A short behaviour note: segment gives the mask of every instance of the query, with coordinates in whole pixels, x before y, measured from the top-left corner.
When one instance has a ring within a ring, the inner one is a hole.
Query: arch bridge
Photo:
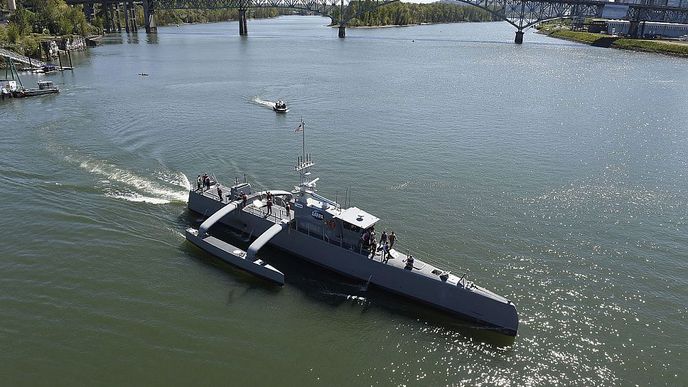
[[[515,43],[522,44],[524,30],[544,21],[563,18],[582,18],[589,17],[628,20],[631,24],[630,31],[632,36],[637,33],[639,22],[660,22],[688,24],[688,0],[619,0],[614,2],[602,0],[454,0],[484,9],[492,14],[496,20],[504,20],[516,29]],[[352,19],[399,0],[135,0],[66,0],[68,4],[83,4],[92,11],[94,4],[100,4],[105,10],[106,24],[110,24],[118,13],[123,5],[127,32],[129,27],[136,28],[134,4],[142,4],[144,12],[144,24],[147,33],[156,32],[155,15],[156,10],[188,9],[239,9],[239,35],[248,35],[246,11],[250,9],[265,8],[293,9],[312,14],[319,14],[330,18],[333,25],[339,25],[339,37],[344,38],[347,23]]]

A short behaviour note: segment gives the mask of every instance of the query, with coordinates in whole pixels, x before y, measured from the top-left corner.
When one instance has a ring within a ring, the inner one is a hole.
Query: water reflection
[[[146,36],[146,43],[149,44],[158,44],[158,37],[157,33],[147,33]]]

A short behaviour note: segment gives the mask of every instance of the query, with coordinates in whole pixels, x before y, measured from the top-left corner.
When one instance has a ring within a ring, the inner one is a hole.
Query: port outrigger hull
[[[284,285],[284,274],[260,259],[251,260],[247,257],[247,253],[239,248],[212,236],[207,235],[203,237],[199,236],[198,230],[192,229],[187,229],[185,235],[187,240],[203,250],[219,258],[229,264],[256,276],[281,286]]]

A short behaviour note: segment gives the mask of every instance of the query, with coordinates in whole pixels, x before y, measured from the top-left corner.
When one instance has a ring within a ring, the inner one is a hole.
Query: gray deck
[[[270,221],[276,224],[284,220],[293,221],[293,212],[290,213],[288,218],[285,207],[276,203],[273,204],[271,214],[267,214],[266,198],[255,194],[248,197],[247,205],[241,211]],[[405,270],[407,254],[391,248],[389,259],[383,260],[381,251],[377,251],[371,258],[369,251],[358,249],[360,254],[365,255],[378,262],[397,268],[401,270]],[[444,271],[421,260],[414,256],[414,268],[410,271],[416,274],[442,281],[438,274]],[[203,195],[214,200],[220,200],[217,194],[217,185],[212,185],[211,188],[204,191]],[[453,285],[457,285],[461,279],[451,273],[444,282]],[[231,201],[226,196],[230,191],[229,187],[220,185],[223,193],[222,203],[228,203]],[[462,285],[469,287],[473,284],[469,281],[461,280]],[[341,245],[337,242],[332,240],[330,243],[334,245]],[[260,206],[255,205],[255,200],[260,200]],[[292,222],[291,228],[297,229]],[[358,250],[352,247],[351,251]],[[298,229],[301,233],[305,230]]]

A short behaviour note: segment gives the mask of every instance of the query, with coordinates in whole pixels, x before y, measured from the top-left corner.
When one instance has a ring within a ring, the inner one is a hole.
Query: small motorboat
[[[285,113],[289,111],[285,102],[281,100],[278,100],[275,104],[273,108],[274,111],[278,113]]]

